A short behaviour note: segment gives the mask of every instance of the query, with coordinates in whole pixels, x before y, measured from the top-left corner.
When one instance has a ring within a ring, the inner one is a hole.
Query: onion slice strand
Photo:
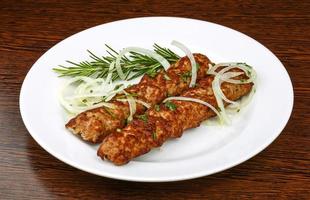
[[[129,122],[133,120],[133,115],[135,114],[136,110],[136,103],[134,98],[128,93],[124,90],[123,89],[123,93],[126,95],[129,106],[130,114],[128,118],[127,119]]]
[[[151,105],[141,100],[135,99],[134,97],[134,101],[141,104],[147,108],[148,110],[151,106]],[[117,99],[117,101],[126,102],[128,102],[128,99]]]
[[[188,101],[192,102],[199,103],[208,107],[218,116],[221,121],[222,121],[222,117],[220,113],[218,112],[216,108],[207,102],[203,101],[199,99],[187,97],[185,97],[179,96],[181,97],[173,96],[175,97],[170,97],[166,98],[163,102],[166,102],[170,100]]]
[[[177,41],[173,40],[171,44],[177,47],[183,51],[189,59],[191,64],[191,81],[189,85],[189,87],[194,87],[196,83],[197,77],[197,67],[195,59],[193,55],[189,49],[183,44]]]
[[[236,106],[239,110],[241,106],[239,102],[229,100],[224,94],[222,90],[221,91],[221,86],[222,82],[226,82],[236,84],[254,83],[254,85],[249,95],[253,95],[254,92],[256,87],[255,78],[256,80],[256,72],[250,67],[244,63],[219,63],[210,68],[207,73],[210,74],[215,75],[214,79],[212,83],[212,87],[218,106],[219,107],[221,111],[220,112],[223,117],[225,123],[230,123],[230,120],[227,115],[223,101],[223,100],[235,106]],[[231,79],[242,74],[245,73],[249,78],[246,80],[239,80]],[[230,72],[228,71],[235,68],[237,68],[243,71],[244,72]],[[225,67],[218,72],[215,71],[220,67]]]

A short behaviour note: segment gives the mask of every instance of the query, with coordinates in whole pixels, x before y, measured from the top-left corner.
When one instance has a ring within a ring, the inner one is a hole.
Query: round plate
[[[185,180],[212,174],[232,167],[243,162],[257,154],[265,148],[280,134],[287,122],[291,113],[293,104],[293,91],[291,82],[287,72],[276,56],[265,47],[253,39],[239,32],[223,26],[203,21],[191,19],[167,17],[145,17],[118,21],[97,26],[78,33],[60,42],[45,53],[32,67],[25,78],[20,95],[20,109],[23,120],[29,132],[39,145],[55,157],[68,164],[82,170],[102,176],[123,180],[152,182]],[[98,55],[106,55],[104,44],[108,44],[119,50],[128,46],[138,46],[151,49],[154,42],[172,49],[183,55],[182,53],[170,45],[172,40],[180,41],[193,51],[205,54],[214,62],[245,62],[254,67],[257,72],[258,80],[257,90],[251,103],[239,113],[233,116],[232,125],[224,126],[202,126],[186,131],[181,138],[167,141],[162,147],[155,149],[149,153],[134,160],[123,166],[114,166],[111,162],[101,160],[96,154],[98,146],[86,143],[65,129],[65,123],[64,112],[57,100],[57,93],[62,80],[51,69],[61,64],[66,64],[64,60],[79,61],[88,59],[87,49],[91,50]]]

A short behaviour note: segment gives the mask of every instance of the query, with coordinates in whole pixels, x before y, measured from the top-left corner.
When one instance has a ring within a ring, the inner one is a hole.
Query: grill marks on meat
[[[109,160],[116,165],[122,165],[127,163],[134,158],[148,152],[152,149],[161,145],[170,138],[174,138],[181,137],[184,130],[199,126],[201,122],[215,115],[213,111],[206,106],[195,102],[172,100],[172,102],[176,105],[176,109],[172,110],[168,108],[163,104],[160,105],[160,109],[153,107],[146,112],[147,120],[135,119],[120,132],[113,133],[107,136],[99,148],[97,154],[103,159]],[[212,86],[213,77],[210,76],[198,82],[198,86],[189,89],[181,95],[181,96],[199,99],[207,102],[216,107],[218,107],[213,93]],[[236,100],[249,93],[252,87],[252,84],[233,84],[224,82],[221,87],[222,90],[228,99],[232,100]],[[244,75],[239,77],[244,79]]]
[[[187,57],[183,57],[169,68],[166,72],[162,70],[153,78],[145,74],[140,82],[140,83],[125,89],[127,93],[135,94],[135,98],[153,105],[159,103],[168,96],[176,96],[181,94],[185,90],[189,88],[191,67],[189,59]],[[128,102],[120,102],[116,100],[121,94],[113,98],[110,102],[115,105],[116,109],[110,109],[102,107],[89,110],[81,113],[67,123],[66,126],[70,131],[81,136],[85,140],[94,143],[100,142],[109,134],[113,132],[118,128],[123,128],[130,113]],[[209,59],[205,56],[201,54],[194,54],[195,59],[199,67],[197,77],[198,80],[206,77],[206,72],[208,69]],[[145,112],[146,108],[142,105],[137,103],[137,107],[136,114],[141,114]]]

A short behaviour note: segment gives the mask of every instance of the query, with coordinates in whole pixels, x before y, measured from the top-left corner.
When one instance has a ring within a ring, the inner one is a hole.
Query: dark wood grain
[[[107,199],[241,199],[310,199],[310,85],[310,1],[304,1],[185,1],[114,1],[108,0],[100,2],[76,1],[6,1],[0,0],[0,166],[0,199],[90,199],[94,198]],[[175,16],[195,18],[218,23],[240,31],[256,39],[265,45],[278,56],[285,66],[289,73],[293,82],[295,95],[294,109],[290,120],[280,136],[267,149],[248,161],[233,168],[217,174],[197,179],[185,181],[168,183],[136,183],[121,181],[95,176],[71,167],[56,159],[45,151],[31,138],[24,125],[20,116],[18,103],[21,84],[27,72],[35,61],[47,50],[61,40],[79,31],[96,25],[122,19],[142,16]]]

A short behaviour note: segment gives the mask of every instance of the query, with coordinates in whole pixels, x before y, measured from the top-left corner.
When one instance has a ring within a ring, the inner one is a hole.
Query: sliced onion
[[[244,74],[244,72],[227,72],[223,74],[222,77],[220,77],[222,81],[226,81],[224,82],[229,81],[230,81],[231,78],[236,77],[240,75]],[[232,80],[234,80],[233,78]]]
[[[215,82],[213,85],[217,87],[212,89],[215,90],[220,94],[220,95],[222,99],[229,103],[239,106],[239,103],[232,101],[226,98],[226,97],[220,88],[220,86],[223,81],[236,84],[243,84],[247,83],[254,82],[254,81],[256,77],[256,73],[252,68],[250,72],[248,71],[250,69],[241,65],[242,66],[230,66],[222,69],[220,72],[216,73],[216,77],[215,78],[213,82]],[[232,79],[234,77],[236,77],[244,73],[245,73],[250,77],[246,80],[242,80],[244,81]],[[238,68],[244,71],[245,72],[227,72],[232,69],[234,68]],[[218,78],[217,80],[216,78],[217,76]],[[253,87],[252,90],[254,89]]]
[[[134,98],[124,90],[123,91],[125,95],[126,95],[129,106],[130,114],[128,118],[129,123],[131,120],[132,122],[133,116],[135,114],[136,110],[136,103]]]
[[[118,93],[114,92],[116,93],[112,93],[106,96],[105,102],[108,102]]]
[[[210,68],[208,72],[210,74],[214,74],[215,76],[212,85],[213,92],[217,102],[220,112],[217,111],[216,108],[206,102],[202,101],[199,99],[184,97],[170,97],[164,100],[164,102],[171,100],[185,100],[200,103],[207,106],[215,112],[222,122],[230,124],[230,120],[226,113],[225,106],[223,100],[239,108],[244,105],[243,101],[241,106],[239,102],[231,101],[226,97],[221,89],[221,82],[227,82],[237,84],[241,84],[253,82],[254,85],[249,95],[246,104],[251,99],[256,89],[256,72],[251,68],[250,68],[244,64],[236,63],[222,63]],[[241,81],[242,80],[236,80],[232,78],[236,77],[241,75],[245,73],[249,78],[249,79]],[[228,71],[234,68],[239,68],[244,72],[230,72]],[[216,69],[221,66],[226,66],[222,69],[218,72],[215,72]]]
[[[60,104],[69,112],[75,115],[86,110],[104,106],[111,108],[115,108],[113,104],[109,103],[103,101],[102,97],[107,95],[112,92],[114,92],[114,86],[111,84],[106,84],[104,79],[100,78],[96,79],[87,77],[74,77],[76,78],[69,79],[62,87],[58,96]],[[72,91],[72,95],[68,96],[65,92],[70,89],[71,85],[77,83],[75,82],[81,81],[77,87]]]
[[[113,86],[111,89],[104,92],[94,93],[85,92],[80,94],[73,95],[66,97],[63,98],[66,100],[71,100],[85,98],[100,97],[104,97],[105,95],[105,102],[107,102],[111,100],[115,95],[124,89],[126,88],[124,86],[116,90],[112,90]]]
[[[215,75],[217,74],[216,70],[220,67],[226,67],[221,70],[225,69],[225,70],[221,72],[223,73],[234,68],[238,68],[245,72],[247,76],[251,77],[250,73],[253,71],[255,74],[255,71],[247,65],[243,63],[233,62],[229,63],[219,63],[213,66],[209,67],[207,74],[211,74]],[[253,81],[248,81],[251,82]]]
[[[108,73],[107,77],[105,81],[106,83],[110,83],[112,79],[113,69],[115,66],[115,61],[111,62],[109,66]]]
[[[118,73],[118,74],[122,80],[125,80],[126,77],[122,70],[120,62],[122,57],[127,53],[130,52],[135,52],[144,54],[157,60],[164,68],[166,70],[168,69],[170,65],[168,61],[165,58],[158,54],[153,51],[146,49],[138,47],[129,47],[125,48],[121,51],[116,59],[116,69]]]
[[[75,90],[74,92],[76,95],[85,94],[97,93],[109,91],[114,88],[112,84],[105,84],[105,80],[101,78],[95,78],[97,79],[86,77],[77,77],[78,79],[78,81],[82,81],[85,83],[79,84],[79,85]],[[69,84],[69,85],[73,83],[74,81]]]
[[[244,107],[249,104],[249,103],[252,99],[256,91],[257,87],[257,82],[255,78],[253,81],[253,85],[252,89],[247,97],[248,98],[243,99],[241,102],[241,107]]]
[[[223,119],[225,123],[230,123],[230,121],[226,113],[225,107],[223,101],[223,100],[234,105],[239,108],[239,103],[234,101],[229,100],[224,94],[221,89],[221,84],[222,82],[219,75],[221,74],[217,74],[214,79],[212,83],[212,87],[214,94],[215,97],[219,108],[220,108]],[[235,77],[240,75],[240,73],[231,73],[230,76],[225,76],[228,78],[230,78]]]
[[[66,97],[63,98],[66,100],[71,100],[85,98],[100,97],[102,97],[106,95],[108,93],[92,93],[88,94],[90,93],[86,93],[84,94],[74,95]]]
[[[239,109],[240,109],[240,103],[233,101],[229,100],[224,94],[221,89],[221,84],[223,81],[236,84],[243,84],[253,82],[255,81],[256,75],[255,71],[251,68],[242,63],[220,63],[211,68],[207,73],[212,74],[216,75],[212,83],[212,88],[219,108],[220,108],[222,116],[223,116],[224,122],[229,123],[230,121],[226,113],[224,105],[223,100],[234,105]],[[236,77],[242,74],[244,71],[248,77],[249,75],[249,79],[241,81],[242,80],[235,80],[231,78]],[[230,70],[235,68],[237,68],[242,70],[243,72],[227,72]],[[218,72],[215,72],[216,69],[222,66],[227,66]],[[256,88],[252,88],[252,92]]]
[[[226,113],[224,104],[222,99],[221,92],[222,92],[220,86],[219,82],[219,78],[216,76],[213,81],[212,84],[212,88],[214,93],[215,99],[216,97],[217,104],[221,111],[220,112],[223,118],[224,123],[230,124],[228,123],[230,123],[230,119],[228,117]]]
[[[110,103],[103,102],[88,106],[82,106],[71,104],[67,101],[62,98],[60,94],[59,99],[59,101],[62,106],[69,112],[74,115],[75,115],[84,111],[95,108],[102,107],[102,106],[107,107],[113,109],[115,108],[115,105]]]
[[[135,99],[136,102],[141,104],[147,108],[148,110],[151,106],[151,105],[141,100]]]
[[[248,83],[253,82],[253,81],[256,77],[256,72],[253,70],[251,68],[249,72],[249,68],[244,66],[230,66],[225,68],[224,68],[219,72],[215,74],[218,74],[223,75],[223,74],[232,69],[237,68],[245,72],[245,73],[249,78],[246,80],[240,81],[242,80],[227,79],[226,82],[228,82],[238,84],[244,84]]]
[[[239,107],[239,103],[234,101],[229,100],[225,95],[221,89],[221,87],[220,87],[222,82],[226,80],[226,81],[232,79],[230,78],[236,77],[244,73],[242,72],[227,72],[223,74],[222,73],[222,77],[218,76],[220,73],[217,75],[219,78],[219,80],[215,80],[214,83],[215,81],[215,87],[213,87],[213,91],[214,90],[218,91],[219,94],[222,99],[228,103],[230,103],[236,106],[237,107]]]
[[[227,67],[232,66],[236,66],[240,63],[234,62],[228,62],[230,63],[226,62],[228,63],[221,63],[215,64],[213,67],[210,63],[209,66],[209,68],[207,72],[207,74],[211,74],[216,75],[216,71],[215,73],[216,69],[218,69],[220,67],[224,67],[222,66]]]
[[[141,104],[147,108],[148,110],[151,106],[151,105],[141,100],[135,99],[134,98],[135,102],[136,102]],[[128,102],[128,99],[117,99],[118,101],[127,102]]]
[[[179,42],[174,40],[171,44],[179,48],[186,54],[190,61],[191,65],[191,81],[189,85],[189,87],[194,87],[196,83],[197,75],[197,68],[195,59],[192,53],[191,52],[186,46]]]
[[[109,102],[116,94],[122,92],[125,88],[125,87],[123,84],[122,86],[117,89],[118,90],[113,90],[107,93],[109,94],[105,95],[106,99],[105,97],[105,102]]]
[[[203,101],[199,99],[187,97],[170,97],[166,98],[163,102],[169,101],[170,100],[174,100],[187,101],[199,103],[204,105],[208,107],[214,112],[215,112],[217,116],[218,116],[221,121],[222,121],[222,117],[220,113],[218,112],[216,108],[207,102]]]
[[[218,73],[217,73],[212,83],[212,88],[214,93],[215,99],[216,97],[217,104],[221,111],[222,116],[225,123],[229,124],[230,123],[230,119],[228,117],[226,113],[225,107],[223,101],[223,100],[236,106],[237,107],[239,107],[239,103],[229,100],[224,94],[221,89],[221,82],[222,84],[221,78],[223,77],[223,73],[225,72],[228,67],[223,69]],[[226,76],[228,79],[237,76],[235,75],[239,76],[241,74],[233,74],[230,76]]]

